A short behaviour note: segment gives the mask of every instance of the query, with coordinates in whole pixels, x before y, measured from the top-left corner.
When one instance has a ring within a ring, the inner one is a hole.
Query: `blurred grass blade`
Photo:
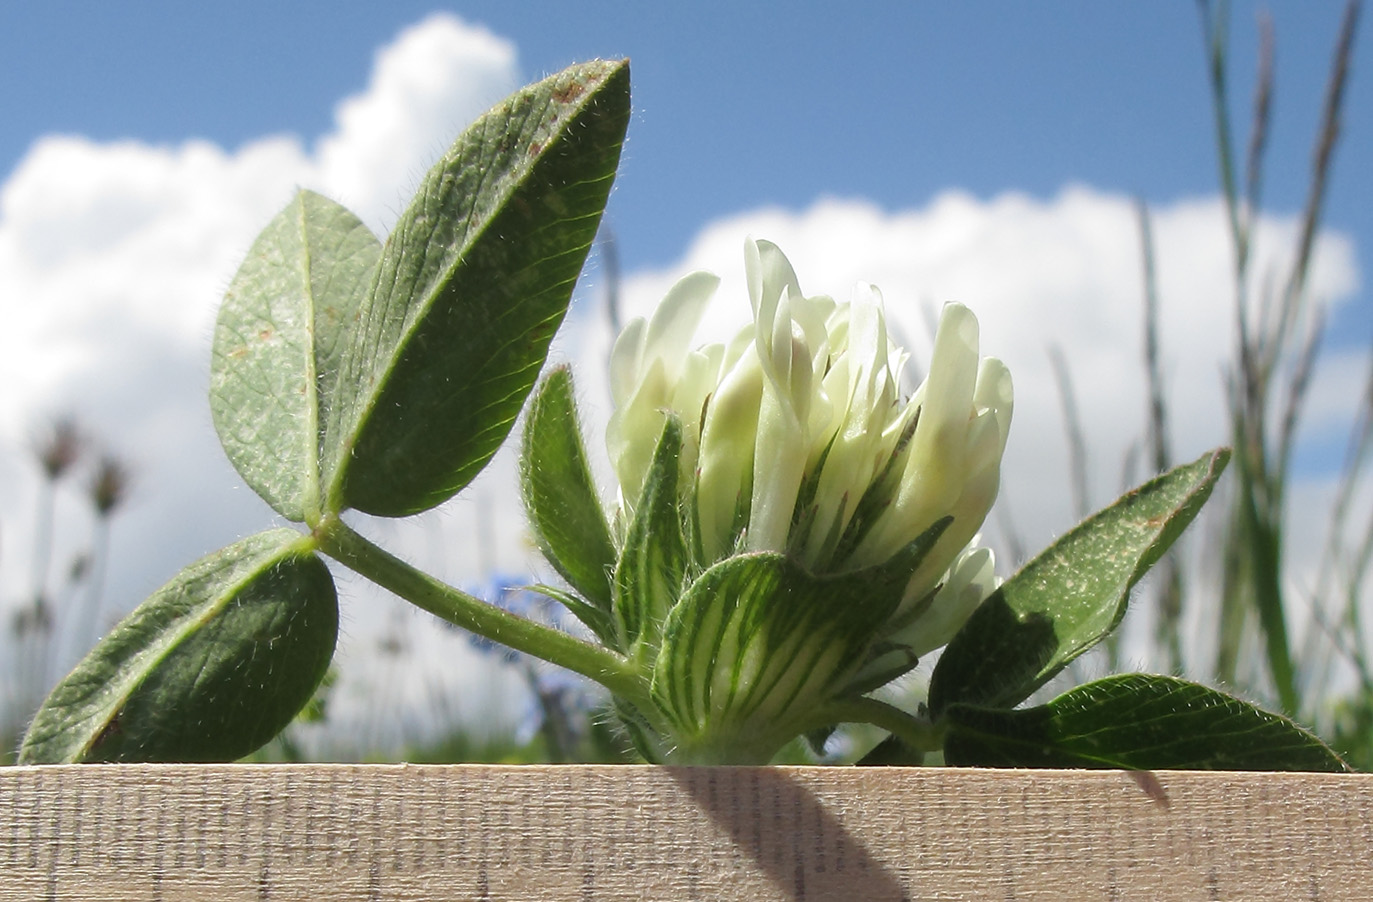
[[[507,435],[537,377],[597,229],[616,169],[629,114],[628,61],[598,61],[575,66],[519,91],[475,122],[432,168],[386,242],[371,293],[343,359],[338,386],[339,403],[330,412],[325,433],[326,507],[331,511],[352,507],[375,515],[404,516],[436,506],[466,485],[485,465]]]
[[[1281,563],[1282,545],[1281,502],[1272,511],[1266,502],[1274,500],[1258,483],[1264,476],[1250,467],[1236,467],[1239,473],[1238,518],[1237,539],[1242,560],[1239,586],[1248,589],[1248,598],[1256,608],[1264,637],[1267,662],[1282,709],[1295,713],[1299,703],[1289,642],[1287,634]],[[1241,464],[1251,463],[1245,455],[1239,459]]]
[[[1090,498],[1087,481],[1087,445],[1080,415],[1080,410],[1075,398],[1070,368],[1061,346],[1054,344],[1047,350],[1055,379],[1064,418],[1064,429],[1068,444],[1068,467],[1072,490],[1074,516],[1081,521],[1090,513]]]
[[[1222,448],[1144,484],[1075,527],[1019,571],[979,607],[943,653],[932,674],[929,703],[936,718],[953,702],[1009,708],[1021,702],[1071,661],[1111,633],[1125,613],[1130,590],[1196,516],[1230,457]]]
[[[1012,767],[1302,771],[1345,772],[1349,768],[1319,739],[1290,720],[1208,687],[1171,677],[1125,673],[1074,688],[1043,706],[1019,710],[1002,710],[955,704],[947,710],[946,762],[956,765]]]
[[[300,523],[319,516],[320,428],[331,401],[327,388],[335,385],[341,334],[353,326],[357,308],[369,289],[382,245],[350,211],[318,194],[301,190],[258,236],[230,285],[218,313],[211,361],[210,404],[215,427],[228,458],[251,488],[284,517]]]
[[[1290,269],[1280,288],[1269,286],[1250,304],[1252,226],[1258,215],[1261,158],[1266,144],[1272,88],[1272,39],[1266,24],[1262,25],[1254,122],[1244,220],[1240,222],[1228,140],[1228,101],[1225,82],[1225,6],[1213,17],[1207,4],[1201,6],[1209,45],[1213,110],[1217,123],[1222,182],[1231,216],[1231,235],[1234,246],[1238,361],[1228,387],[1238,475],[1236,496],[1226,543],[1219,629],[1214,674],[1222,683],[1240,679],[1241,646],[1254,613],[1263,631],[1266,664],[1281,708],[1294,713],[1301,705],[1298,668],[1288,641],[1281,559],[1287,503],[1286,489],[1297,425],[1323,332],[1321,313],[1308,314],[1308,278],[1341,125],[1360,3],[1352,0],[1345,5],[1327,84],[1297,245]],[[1259,309],[1257,326],[1250,328],[1250,306]],[[1274,412],[1280,417],[1275,435],[1269,424]]]
[[[1148,446],[1151,472],[1163,473],[1172,467],[1167,411],[1161,361],[1158,280],[1151,214],[1144,198],[1137,198],[1135,203],[1141,251],[1145,321],[1144,332],[1144,358],[1148,389]],[[1155,640],[1164,657],[1164,669],[1175,673],[1183,668],[1182,624],[1183,578],[1179,555],[1168,555],[1159,563],[1160,571],[1156,579],[1156,611]],[[1113,671],[1117,662],[1112,658]]]
[[[323,561],[301,545],[308,541],[292,530],[280,529],[252,536],[188,566],[124,620],[56,686],[33,720],[19,754],[21,764],[150,761],[230,761],[250,753],[276,735],[306,705],[328,669],[337,637],[338,611],[333,579]]]
[[[551,372],[534,395],[525,423],[520,464],[521,490],[530,526],[545,557],[574,590],[608,617],[612,606],[610,574],[617,560],[604,512],[591,475],[582,439],[570,370],[560,366]]]

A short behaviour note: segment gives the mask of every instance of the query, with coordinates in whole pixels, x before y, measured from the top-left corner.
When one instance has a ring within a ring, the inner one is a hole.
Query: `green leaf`
[[[1347,766],[1315,736],[1289,720],[1214,689],[1172,677],[1135,674],[1113,676],[1075,688],[1042,706],[1019,710],[999,710],[955,704],[947,710],[946,762],[959,765],[1013,767],[1305,771],[1347,772]]]
[[[1233,541],[1246,550],[1237,568],[1247,572],[1240,582],[1240,597],[1253,602],[1264,635],[1267,660],[1278,697],[1286,710],[1295,711],[1300,703],[1287,632],[1282,584],[1282,513],[1275,518],[1260,513],[1260,497],[1271,497],[1267,477],[1254,473],[1242,453],[1237,467],[1239,472],[1237,537]]]
[[[320,195],[301,190],[259,235],[230,285],[218,314],[214,337],[210,386],[211,413],[224,450],[244,480],[274,509],[290,520],[301,522],[319,517],[321,428],[336,381],[342,335],[353,326],[358,307],[369,290],[382,245],[350,211]]]
[[[372,290],[344,359],[338,386],[340,403],[329,416],[324,445],[329,509],[350,506],[375,515],[404,516],[436,506],[466,485],[487,463],[510,430],[537,377],[596,232],[614,175],[629,114],[628,61],[598,61],[575,66],[518,92],[475,122],[426,176],[386,243]]]
[[[653,699],[674,726],[675,739],[747,751],[753,745],[771,752],[804,729],[813,729],[814,708],[845,690],[847,681],[861,665],[878,632],[899,605],[910,575],[951,521],[945,517],[885,564],[859,571],[817,577],[786,556],[775,552],[738,555],[716,564],[691,583],[669,615],[651,687]]]
[[[1070,662],[1109,634],[1124,616],[1131,588],[1171,545],[1201,509],[1229,458],[1229,449],[1217,450],[1148,482],[1079,524],[1019,571],[977,609],[943,653],[931,677],[929,705],[936,718],[951,704],[960,702],[1000,708],[1016,706]]]
[[[552,370],[533,397],[525,424],[520,465],[522,492],[528,519],[542,553],[555,569],[582,597],[608,615],[612,607],[611,573],[616,557],[605,516],[588,465],[575,404],[571,372],[564,366]]]
[[[292,530],[278,529],[247,538],[189,566],[135,610],[56,686],[36,715],[20,751],[21,764],[138,761],[225,761],[243,757],[272,738],[307,704],[326,673],[334,649],[338,624],[337,599],[331,575],[322,560],[308,550],[308,540]]]
[[[657,648],[663,625],[681,593],[687,566],[687,550],[678,503],[678,481],[682,440],[682,424],[674,417],[668,415],[626,536],[624,548],[614,573],[614,614],[627,650],[642,639],[649,648]]]

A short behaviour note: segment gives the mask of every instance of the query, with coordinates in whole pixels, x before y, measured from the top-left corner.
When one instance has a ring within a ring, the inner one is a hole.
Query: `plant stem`
[[[927,719],[910,714],[889,703],[869,697],[860,697],[831,703],[818,713],[817,720],[826,724],[841,723],[868,723],[892,733],[913,749],[928,753],[942,750],[946,728]]]
[[[351,529],[338,517],[329,517],[313,531],[319,549],[351,569],[437,617],[483,637],[566,668],[593,680],[635,705],[648,704],[648,688],[622,657],[555,629],[504,610],[446,584],[404,562]]]

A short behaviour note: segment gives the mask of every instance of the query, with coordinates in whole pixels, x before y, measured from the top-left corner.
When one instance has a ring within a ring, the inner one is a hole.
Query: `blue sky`
[[[994,3],[872,3],[841,9],[828,3],[764,4],[497,3],[244,3],[226,4],[58,2],[7,5],[0,15],[0,106],[7,122],[0,137],[0,172],[10,169],[37,135],[55,131],[168,143],[201,136],[228,147],[274,132],[294,132],[309,140],[328,130],[336,100],[364,87],[375,48],[435,8],[449,9],[516,42],[522,73],[529,79],[590,56],[631,56],[637,110],[614,210],[628,266],[673,260],[701,222],[726,212],[767,203],[804,204],[820,193],[864,196],[892,207],[923,202],[940,189],[956,185],[984,197],[1010,188],[1045,197],[1072,181],[1167,200],[1214,190],[1216,170],[1197,10],[1194,4]],[[1296,210],[1302,202],[1312,136],[1342,3],[1272,2],[1278,45],[1278,90],[1267,196],[1278,210]],[[1369,156],[1373,106],[1363,74],[1373,69],[1373,40],[1360,42],[1328,222],[1373,243]],[[1238,3],[1232,11],[1234,95],[1245,128],[1254,66],[1256,4]]]
[[[929,344],[924,326],[941,300],[964,301],[981,319],[983,353],[1004,358],[1016,381],[1016,407],[991,542],[1009,522],[1031,551],[1073,523],[1061,409],[1047,350],[1059,346],[1069,361],[1089,446],[1088,479],[1093,507],[1147,474],[1123,466],[1143,433],[1140,261],[1132,198],[1142,195],[1153,206],[1163,311],[1164,374],[1179,460],[1226,441],[1222,379],[1229,353],[1233,299],[1199,19],[1194,3],[872,3],[841,13],[831,4],[792,4],[779,13],[748,4],[348,3],[57,3],[0,8],[0,384],[19,387],[0,394],[0,610],[25,592],[24,547],[38,482],[24,448],[45,418],[71,413],[135,468],[135,494],[116,525],[109,581],[110,611],[126,611],[188,561],[267,525],[272,517],[223,460],[204,403],[213,311],[253,236],[301,184],[336,196],[383,231],[425,167],[472,117],[512,88],[583,58],[630,56],[636,109],[606,221],[620,244],[625,312],[644,315],[684,271],[706,267],[725,278],[706,327],[716,339],[744,309],[740,251],[744,235],[774,239],[793,260],[804,289],[845,299],[857,279],[877,283],[917,365]],[[1373,143],[1373,45],[1364,22],[1312,285],[1331,310],[1330,349],[1313,379],[1287,559],[1298,577],[1315,566],[1338,459],[1370,361]],[[1278,83],[1256,268],[1277,272],[1292,243],[1342,3],[1273,2]],[[475,586],[495,572],[529,572],[509,455],[503,453],[470,493],[421,523],[376,524],[377,534],[454,583]],[[593,441],[608,417],[603,361],[611,338],[594,305],[603,280],[594,257],[556,354],[573,359]],[[1231,10],[1232,85],[1239,143],[1247,138],[1258,6],[1244,3]],[[345,644],[393,627],[389,606],[354,606],[345,611]],[[59,494],[59,522],[82,524],[79,485]],[[416,632],[415,643],[461,658],[461,641]],[[60,539],[57,559],[80,549],[84,526]]]

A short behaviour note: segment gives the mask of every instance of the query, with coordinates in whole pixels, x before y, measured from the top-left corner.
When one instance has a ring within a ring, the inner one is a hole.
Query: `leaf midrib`
[[[184,616],[177,618],[167,625],[184,624],[171,638],[162,642],[152,642],[117,666],[116,673],[123,672],[125,677],[114,682],[119,691],[109,696],[102,693],[95,697],[114,699],[116,703],[111,707],[100,706],[108,713],[101,718],[97,729],[90,731],[73,760],[84,760],[109,724],[111,719],[118,716],[134,693],[140,688],[156,665],[166,660],[185,640],[207,624],[251,582],[262,575],[269,566],[300,553],[300,549],[294,547],[301,536],[289,530],[281,530],[281,538],[286,539],[288,534],[293,541],[284,543],[269,553],[265,553],[253,566],[247,567],[242,577],[225,587],[211,603],[206,604],[199,616],[194,616],[197,609],[193,606]],[[205,579],[213,579],[212,573],[205,575]]]

